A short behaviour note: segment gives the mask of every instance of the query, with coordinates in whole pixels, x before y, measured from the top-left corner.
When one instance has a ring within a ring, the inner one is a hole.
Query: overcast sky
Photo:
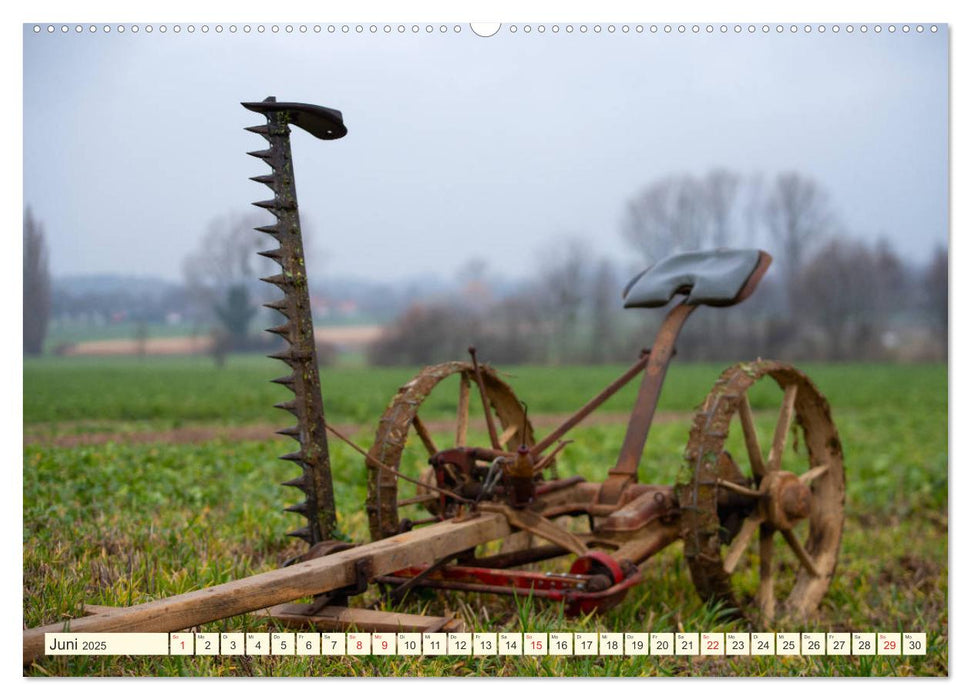
[[[503,27],[493,38],[477,38],[468,27],[403,33],[365,30],[292,32],[235,31],[194,32],[126,31],[38,34],[24,27],[24,202],[46,226],[54,275],[112,272],[180,279],[182,261],[214,217],[249,210],[268,190],[246,178],[267,171],[263,162],[244,155],[265,142],[242,128],[263,120],[238,104],[269,96],[341,109],[349,132],[343,140],[323,143],[294,128],[293,147],[300,207],[313,230],[312,274],[357,274],[390,281],[418,275],[453,277],[465,260],[484,258],[496,274],[523,275],[540,264],[542,247],[562,235],[584,236],[595,251],[621,260],[636,258],[619,235],[626,200],[659,177],[725,167],[746,174],[798,170],[823,184],[848,231],[870,240],[885,235],[903,256],[921,263],[948,238],[947,26],[934,33],[815,32],[747,33],[676,32],[593,29],[572,32]]]

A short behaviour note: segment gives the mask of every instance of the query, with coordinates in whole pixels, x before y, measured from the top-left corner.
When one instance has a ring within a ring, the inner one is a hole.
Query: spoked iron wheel
[[[369,456],[413,479],[430,479],[428,458],[443,449],[468,445],[471,433],[484,434],[483,402],[473,365],[467,362],[450,362],[427,367],[399,390],[380,420],[375,440]],[[375,540],[391,536],[411,527],[432,522],[447,515],[437,511],[437,495],[369,463],[367,511],[371,536]],[[521,444],[533,445],[535,441],[531,425],[525,419],[523,407],[509,386],[489,366],[479,365],[485,400],[493,416],[499,448],[513,451]],[[422,408],[436,402],[442,392],[454,392],[454,417],[446,421],[422,416]],[[488,446],[490,438],[485,437],[482,446]],[[428,401],[434,391],[436,400]]]
[[[805,374],[782,362],[762,361],[733,366],[722,374],[694,419],[686,454],[691,479],[678,484],[685,555],[696,587],[703,598],[718,601],[763,623],[785,616],[804,618],[816,610],[830,583],[836,564],[843,526],[844,476],[842,449],[826,400]],[[768,412],[752,408],[773,405]]]

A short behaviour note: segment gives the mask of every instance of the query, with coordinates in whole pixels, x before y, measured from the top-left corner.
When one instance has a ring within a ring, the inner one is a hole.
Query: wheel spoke
[[[829,471],[829,465],[822,465],[814,468],[799,476],[799,480],[804,484],[809,484],[817,478],[823,475]]]
[[[760,563],[759,567],[760,579],[757,600],[763,620],[768,621],[774,619],[775,609],[774,574],[773,567],[773,529],[763,523],[760,527]]]
[[[502,449],[507,450],[507,446],[509,441],[516,433],[519,429],[519,426],[515,425],[509,425],[499,437],[499,442]]]
[[[483,411],[490,439],[490,443],[493,449],[500,449],[499,438],[490,402],[483,378],[481,366],[478,364],[473,347],[469,349],[472,357],[476,381],[482,403]]]
[[[424,494],[402,500],[397,504],[399,508],[405,506],[434,501],[440,498],[440,496],[436,494]]]
[[[762,520],[761,516],[757,513],[753,513],[744,520],[740,530],[733,541],[724,559],[724,569],[729,575],[733,572],[746,548],[760,524]]]
[[[442,450],[455,446],[468,447],[476,441],[477,399],[472,394],[478,390],[484,408],[488,407],[493,429],[503,421],[502,427],[514,422],[529,435],[531,431],[524,416],[515,414],[520,403],[513,391],[490,367],[462,362],[450,362],[423,368],[413,379],[402,386],[382,415],[371,451],[375,456],[366,455],[368,469],[379,469],[378,478],[368,480],[367,513],[371,537],[375,540],[399,534],[405,513],[413,526],[439,521],[457,515],[460,504],[469,502],[467,498],[449,490],[448,486],[458,487],[462,482],[448,464],[442,464],[444,488],[437,485],[437,479],[423,463]],[[454,402],[448,426],[439,431],[429,419],[426,406],[446,400],[445,394]],[[435,512],[435,517],[422,520],[412,520],[428,507]],[[417,484],[414,490],[405,487],[405,482]],[[386,463],[378,459],[383,454]]]
[[[761,492],[743,486],[731,481],[721,479],[717,479],[716,482],[718,486],[734,492],[738,494],[754,498],[757,498],[761,496]]]
[[[438,450],[427,428],[418,415],[415,415],[412,422],[419,437],[430,457],[439,451]]]
[[[760,480],[765,474],[765,468],[762,453],[757,434],[753,415],[747,394],[743,394],[739,407],[739,414],[747,450],[752,470],[755,476]]]
[[[786,439],[791,425],[798,385],[790,384],[786,388],[774,434],[772,446],[769,455],[767,467],[768,471],[776,471],[780,469]]]
[[[811,556],[805,549],[793,531],[790,529],[781,531],[789,546],[797,556],[804,567],[815,577],[819,577],[822,575],[816,566]]]
[[[467,443],[467,437],[469,418],[469,404],[470,382],[468,376],[463,371],[460,375],[459,393],[457,413],[456,446],[465,446]]]

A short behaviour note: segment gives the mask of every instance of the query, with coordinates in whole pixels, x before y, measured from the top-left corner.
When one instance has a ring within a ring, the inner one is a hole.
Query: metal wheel
[[[826,400],[807,376],[789,365],[772,361],[738,364],[723,373],[696,414],[685,455],[688,469],[677,485],[685,553],[696,589],[703,598],[720,602],[763,623],[785,616],[804,618],[816,610],[831,581],[835,569],[843,526],[844,476],[842,449]],[[774,406],[768,411],[752,410],[761,406]]]
[[[424,368],[416,377],[400,388],[380,420],[370,456],[412,478],[433,478],[429,473],[428,458],[444,448],[467,445],[470,432],[478,429],[477,423],[484,423],[482,398],[471,362],[450,362]],[[442,519],[451,514],[440,512],[435,495],[368,463],[368,489],[367,510],[371,537],[375,540],[391,536],[411,527]],[[497,439],[503,449],[515,450],[524,440],[522,433],[525,427],[525,444],[533,445],[535,441],[531,425],[525,419],[523,407],[509,386],[489,366],[479,365],[486,401],[496,419]],[[440,406],[439,395],[445,392],[447,401],[454,407],[454,417],[448,421],[424,419],[419,415],[433,391]]]

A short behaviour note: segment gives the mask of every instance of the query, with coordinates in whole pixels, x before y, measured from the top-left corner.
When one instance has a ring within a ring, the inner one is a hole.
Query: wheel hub
[[[799,521],[809,516],[812,503],[812,493],[809,486],[801,482],[797,475],[783,471],[773,471],[764,477],[760,486],[763,495],[760,504],[765,521],[777,529],[789,530]]]

